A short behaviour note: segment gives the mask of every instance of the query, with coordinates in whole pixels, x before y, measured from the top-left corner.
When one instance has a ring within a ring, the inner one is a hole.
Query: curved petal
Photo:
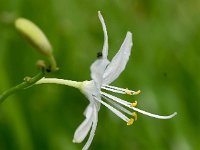
[[[87,141],[82,150],[88,150],[88,149],[91,144],[94,137],[97,125],[98,119],[98,112],[95,106],[94,105],[93,114],[94,114],[93,117],[93,122],[92,127],[88,141]]]
[[[88,133],[92,125],[93,120],[94,116],[93,109],[94,109],[90,104],[86,109],[84,113],[84,114],[86,117],[86,118],[79,126],[76,130],[74,135],[73,142],[76,143],[80,143],[84,140]]]
[[[85,113],[83,113],[86,118],[89,118],[92,113],[93,109],[93,105],[90,101],[90,103],[86,108],[84,112]]]
[[[109,63],[110,62],[106,59],[99,59],[97,60],[92,64],[90,68],[91,72],[91,77],[94,81],[97,88],[100,89],[101,85],[102,85],[103,77],[104,72],[106,68]]]
[[[103,58],[107,58],[108,52],[108,38],[106,26],[104,21],[103,16],[102,16],[100,11],[98,11],[98,14],[100,22],[101,22],[104,34],[104,43],[102,52],[103,56]]]
[[[104,74],[103,77],[103,84],[109,84],[117,78],[118,78],[118,77],[125,68],[126,65],[129,59],[130,53],[131,53],[131,49],[133,44],[132,43],[132,34],[131,32],[127,32],[126,38],[125,39],[122,45],[121,46],[120,50],[118,52],[114,57],[106,69]]]

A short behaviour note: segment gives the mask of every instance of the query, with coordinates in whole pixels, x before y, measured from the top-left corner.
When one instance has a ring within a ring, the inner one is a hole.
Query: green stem
[[[70,86],[75,88],[80,89],[83,84],[83,82],[74,81],[70,80],[59,79],[55,78],[44,78],[40,80],[35,83],[36,84],[47,84],[45,83],[54,84],[58,84]]]
[[[25,81],[19,84],[18,85],[11,88],[3,92],[0,96],[0,104],[3,103],[6,98],[11,95],[18,91],[22,90],[31,86],[39,80],[44,77],[45,73],[46,72],[42,71],[33,77],[29,79],[28,79]]]
[[[54,58],[53,54],[48,57],[51,67],[51,69],[50,67],[51,71],[57,71],[58,69],[55,58]]]

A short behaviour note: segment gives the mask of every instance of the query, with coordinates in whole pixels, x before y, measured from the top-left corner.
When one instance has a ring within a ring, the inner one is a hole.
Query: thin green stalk
[[[58,69],[56,61],[52,53],[48,58],[51,66],[50,70],[51,68],[51,71],[57,71]]]
[[[74,81],[70,80],[59,79],[55,78],[44,78],[35,83],[36,84],[49,84],[47,83],[54,84],[58,84],[65,85],[79,89],[80,89],[83,84],[83,82]]]
[[[16,86],[13,87],[3,92],[0,96],[0,104],[3,103],[6,98],[11,95],[18,91],[22,90],[31,86],[39,80],[44,77],[45,73],[46,72],[42,71],[33,77],[29,79],[28,79],[21,83]]]

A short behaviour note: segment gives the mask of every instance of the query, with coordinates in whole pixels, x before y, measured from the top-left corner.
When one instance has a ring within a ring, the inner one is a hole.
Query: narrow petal
[[[131,53],[132,43],[132,33],[130,32],[128,32],[124,41],[122,45],[121,46],[120,50],[118,52],[114,57],[106,69],[103,77],[103,83],[105,84],[109,84],[117,78],[118,78],[118,77],[125,68],[126,65],[129,59],[130,53]]]
[[[106,27],[104,20],[99,10],[98,13],[98,14],[100,21],[101,22],[104,34],[104,43],[102,52],[103,58],[101,59],[96,60],[91,66],[91,76],[92,78],[95,82],[96,86],[100,89],[100,87],[102,83],[103,79],[103,75],[106,68],[109,63],[108,59],[107,61],[108,49],[108,39]]]
[[[97,125],[98,119],[98,112],[95,106],[94,105],[93,112],[93,120],[92,127],[88,141],[87,141],[82,150],[88,150],[88,149],[91,144],[94,137]]]
[[[90,103],[86,108],[84,112],[85,113],[83,113],[86,118],[90,118],[91,115],[93,110],[93,103],[90,102]]]
[[[75,132],[73,142],[76,143],[80,143],[84,140],[88,133],[92,125],[93,120],[94,116],[93,111],[93,106],[92,108],[90,104],[86,109],[84,113],[84,114],[86,117],[86,118],[79,126]]]
[[[108,38],[106,26],[103,18],[100,11],[98,11],[98,14],[100,21],[101,22],[104,34],[104,43],[102,52],[103,56],[103,58],[107,59],[108,51]]]
[[[100,89],[101,85],[102,85],[103,77],[104,72],[108,64],[109,63],[107,59],[97,59],[91,66],[90,71],[91,69],[91,77],[94,81],[98,89]]]

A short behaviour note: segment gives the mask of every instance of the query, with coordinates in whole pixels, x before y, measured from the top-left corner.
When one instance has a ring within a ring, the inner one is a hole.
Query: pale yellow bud
[[[43,54],[48,56],[48,57],[52,55],[52,48],[47,38],[44,33],[43,33],[39,27],[29,20],[28,20],[24,18],[18,18],[15,22],[15,26],[16,28],[36,49]]]

